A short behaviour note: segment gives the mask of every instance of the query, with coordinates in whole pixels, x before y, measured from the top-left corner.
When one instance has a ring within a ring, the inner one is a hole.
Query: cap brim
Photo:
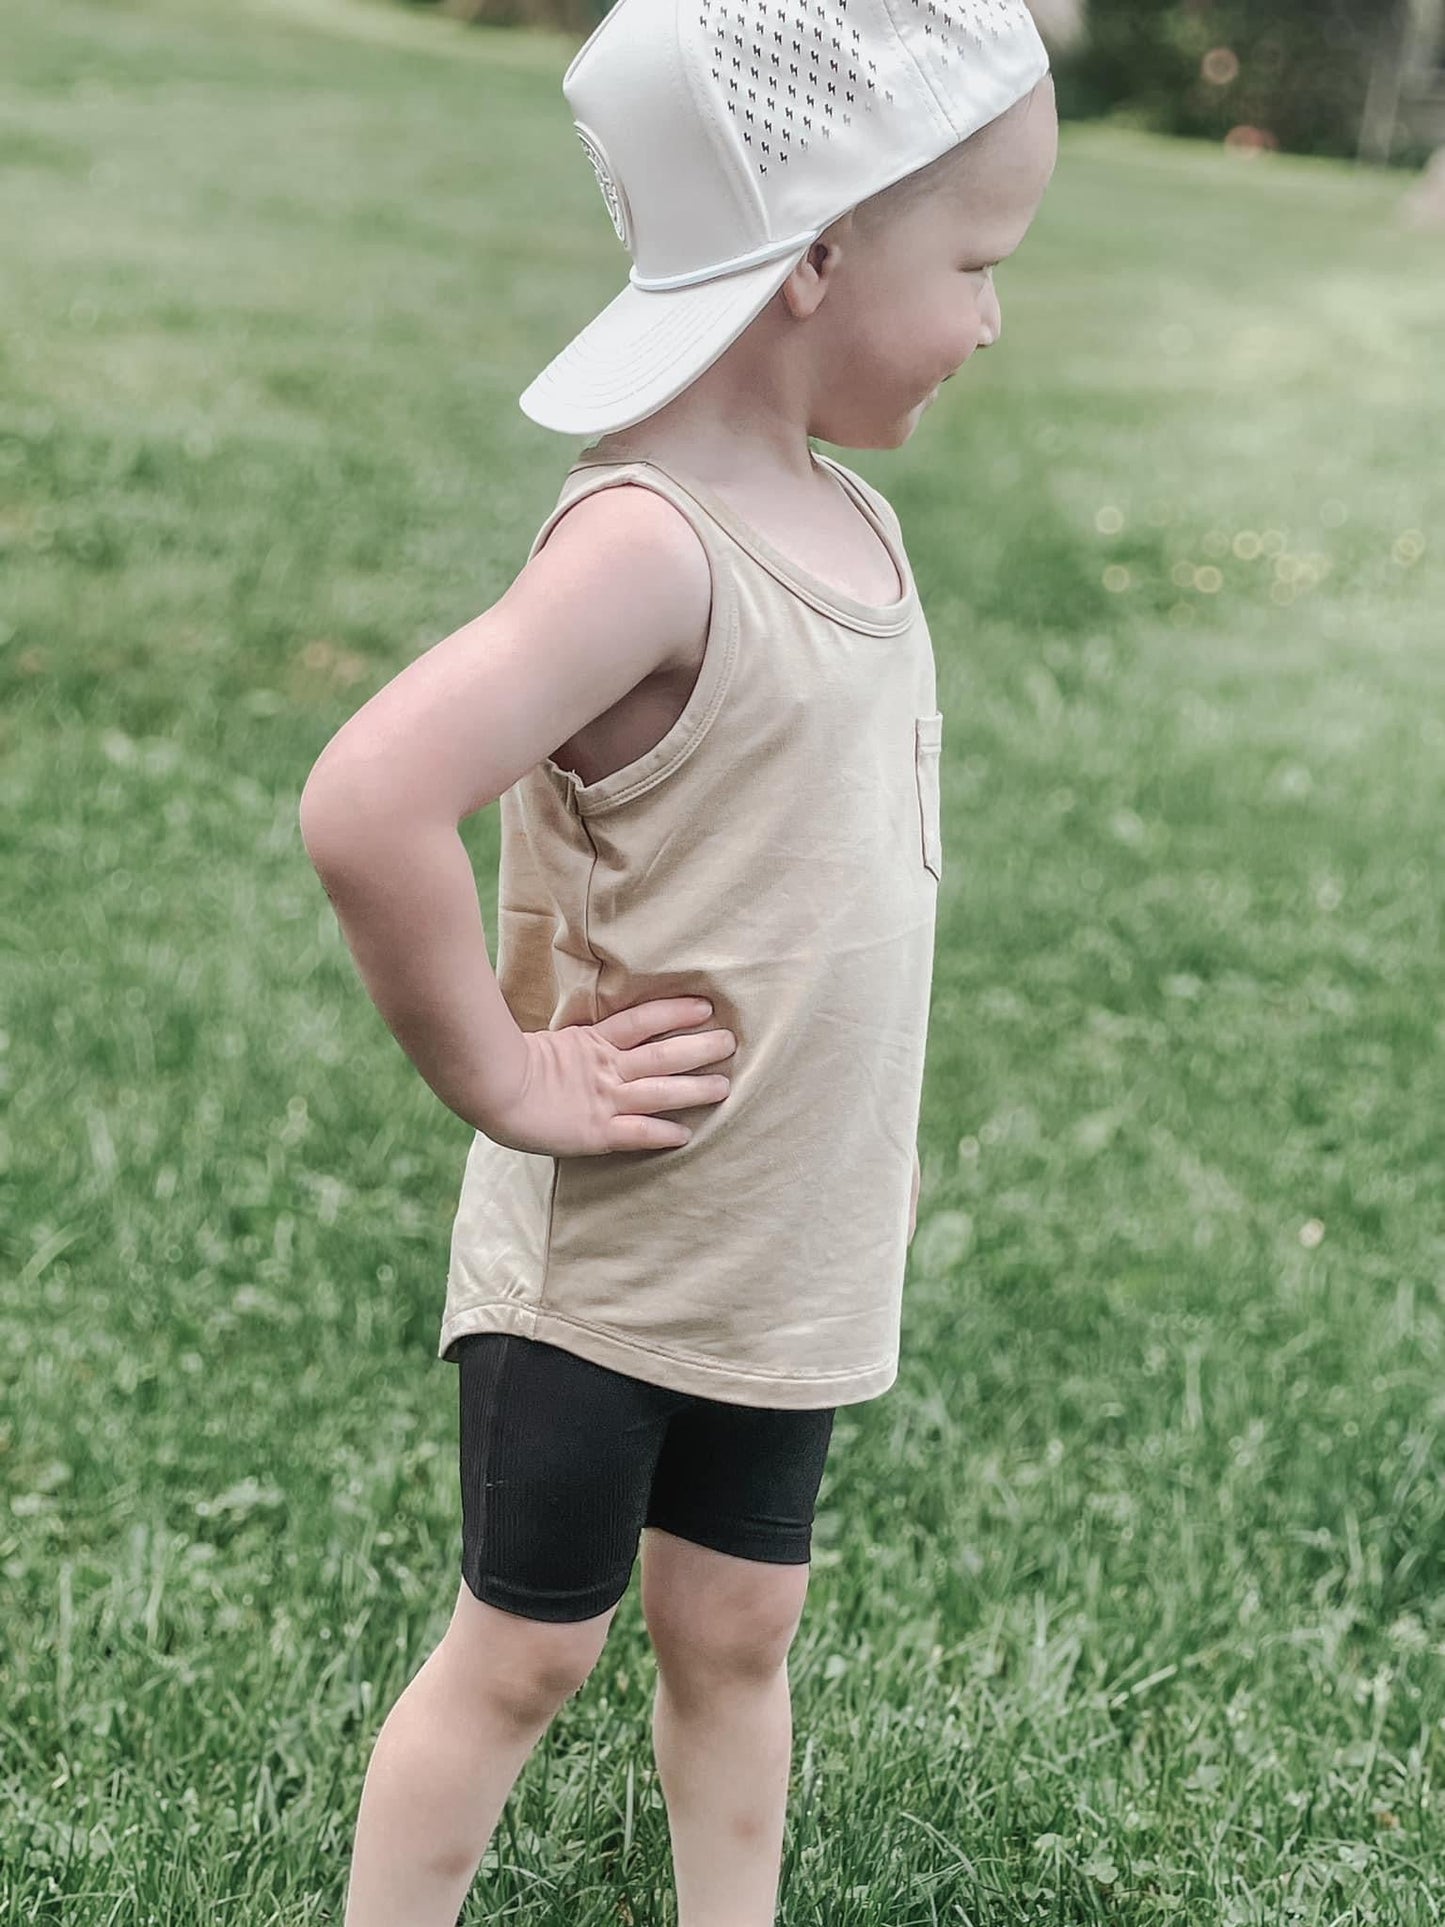
[[[647,292],[629,284],[540,373],[518,399],[521,410],[540,425],[565,434],[594,435],[633,426],[675,398],[722,355],[776,293],[806,251],[806,243],[793,255],[713,280],[671,290]]]

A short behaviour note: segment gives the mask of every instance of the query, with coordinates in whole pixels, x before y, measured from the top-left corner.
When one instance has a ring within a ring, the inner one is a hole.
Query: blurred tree
[[[1397,54],[1403,10],[1416,0],[1091,0],[1088,42],[1059,66],[1060,114],[1077,119],[1122,111],[1138,124],[1165,133],[1273,146],[1295,152],[1354,156],[1358,149],[1371,71]]]
[[[1390,160],[1398,139],[1445,145],[1445,0],[1406,0],[1394,45],[1383,43],[1374,64],[1363,114],[1359,148],[1360,158],[1384,162]]]
[[[1418,166],[1445,135],[1445,75],[1440,72],[1445,0],[1028,0],[1052,56],[1061,118],[1078,120],[1113,114],[1153,131],[1305,153],[1401,160]],[[444,11],[481,24],[538,26],[583,38],[604,18],[616,0],[431,0]]]

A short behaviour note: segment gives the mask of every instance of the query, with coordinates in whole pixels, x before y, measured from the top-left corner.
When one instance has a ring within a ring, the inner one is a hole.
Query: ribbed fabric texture
[[[556,1159],[473,1138],[455,1217],[439,1355],[463,1332],[502,1331],[538,1338],[655,1385],[740,1404],[799,1409],[858,1403],[887,1391],[897,1376],[910,1192],[929,1018],[937,891],[943,870],[938,779],[942,737],[932,644],[895,515],[886,500],[846,466],[821,456],[894,556],[904,596],[882,609],[851,598],[804,572],[695,477],[652,459],[606,462],[584,451],[532,546],[534,555],[564,512],[589,491],[627,484],[654,488],[687,516],[709,555],[714,595],[703,666],[685,709],[663,739],[635,762],[588,785],[547,757],[501,797],[497,976],[523,1030],[593,1022],[635,1003],[673,995],[705,995],[738,1042],[726,1100],[673,1113],[695,1133],[682,1148]]]
[[[611,1371],[558,1347],[512,1334],[480,1332],[457,1340],[463,1575],[474,1595],[501,1609],[540,1619],[575,1620],[601,1613],[616,1603],[628,1585],[644,1524],[739,1557],[790,1565],[808,1562],[817,1497],[834,1428],[832,1410],[765,1410],[673,1392]]]

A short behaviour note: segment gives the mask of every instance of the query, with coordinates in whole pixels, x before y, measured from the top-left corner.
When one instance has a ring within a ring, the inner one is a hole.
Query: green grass
[[[1025,249],[999,276],[1006,329],[896,453],[842,451],[897,503],[934,630],[945,731],[945,879],[901,1380],[886,1398],[841,1412],[820,1503],[810,1601],[792,1654],[796,1763],[779,1918],[787,1927],[1423,1923],[1445,1919],[1445,1536],[1441,932],[1445,394],[1438,377],[1445,243],[1393,226],[1402,177],[1089,128],[1065,127],[1057,179]],[[0,775],[5,809],[0,1484],[0,1923],[338,1922],[358,1792],[378,1723],[442,1631],[458,1584],[455,1377],[434,1355],[466,1127],[432,1098],[368,1003],[297,830],[299,789],[330,733],[408,659],[494,601],[515,573],[577,447],[528,423],[516,394],[622,281],[625,268],[557,88],[572,42],[467,30],[369,1],[8,0],[0,90],[6,316],[0,336]],[[663,1927],[674,1918],[667,1832],[647,1735],[653,1670],[634,1579],[599,1667],[522,1772],[465,1918]],[[496,811],[465,826],[494,942]]]

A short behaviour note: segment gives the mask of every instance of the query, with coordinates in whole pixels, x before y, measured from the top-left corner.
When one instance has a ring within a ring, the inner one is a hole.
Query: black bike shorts
[[[584,1620],[610,1610],[626,1593],[644,1524],[748,1560],[792,1565],[809,1563],[815,1504],[831,1438],[835,1408],[782,1410],[715,1401],[633,1379],[542,1341],[504,1333],[473,1333],[455,1341],[459,1378],[463,1580],[477,1599],[522,1617],[555,1622]]]

